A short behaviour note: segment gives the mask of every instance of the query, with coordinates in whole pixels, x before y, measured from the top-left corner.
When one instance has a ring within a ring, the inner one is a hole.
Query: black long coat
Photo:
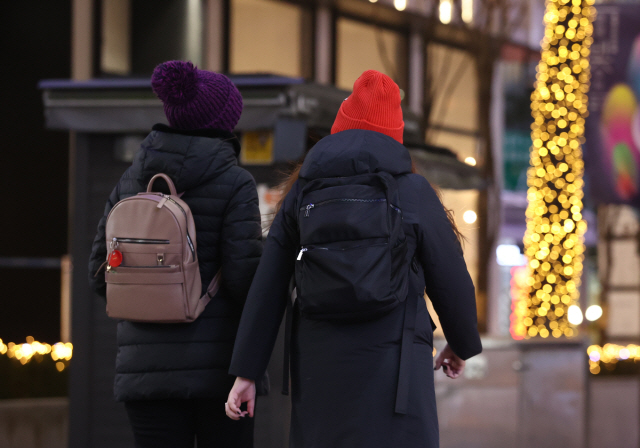
[[[432,331],[425,303],[421,299],[418,308],[411,369],[410,396],[407,415],[394,414],[404,313],[404,304],[379,320],[356,324],[348,324],[309,320],[296,315],[292,351],[292,403],[291,448],[433,448],[438,446],[438,430],[433,377],[432,350]],[[451,348],[465,360],[482,350],[478,332],[474,289],[459,246],[440,201],[424,177],[411,173],[411,160],[406,148],[388,136],[373,131],[348,130],[324,138],[308,154],[300,173],[304,179],[345,176],[384,171],[396,176],[409,248],[408,258],[416,255],[423,268],[425,279],[418,279],[420,286],[425,284]],[[288,195],[271,228],[263,256],[250,291],[240,325],[230,371],[234,375],[252,379],[258,379],[265,370],[286,305],[289,282],[299,248],[299,240],[296,221],[298,188],[297,183]]]
[[[146,190],[147,183],[156,173],[164,173],[170,176],[179,192],[192,211],[196,228],[197,252],[204,294],[217,270],[222,268],[222,288],[195,322],[180,324],[156,324],[119,321],[117,333],[118,351],[114,387],[115,397],[120,401],[174,398],[226,398],[234,379],[228,373],[235,337],[243,306],[262,251],[261,225],[255,181],[248,172],[237,165],[238,143],[233,134],[220,131],[179,131],[157,124],[142,144],[131,167],[123,175],[107,202],[93,245],[89,269],[93,289],[100,295],[105,296],[104,274],[93,276],[106,257],[105,224],[108,213],[118,201]]]

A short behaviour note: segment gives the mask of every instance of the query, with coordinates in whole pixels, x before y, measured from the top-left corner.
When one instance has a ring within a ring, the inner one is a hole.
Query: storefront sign
[[[640,8],[636,5],[606,5],[598,6],[598,17],[594,24],[594,42],[591,48],[591,69],[592,77],[589,110],[590,115],[586,122],[585,167],[587,173],[591,197],[601,203],[622,203],[640,207]]]
[[[242,141],[241,162],[246,165],[268,165],[272,163],[274,158],[273,144],[274,140],[272,131],[251,131],[249,132],[245,132],[242,136]]]

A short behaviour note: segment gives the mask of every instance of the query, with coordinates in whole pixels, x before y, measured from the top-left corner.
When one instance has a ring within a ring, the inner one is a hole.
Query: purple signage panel
[[[585,167],[589,179],[591,196],[597,203],[620,203],[640,207],[640,4],[597,5],[598,16],[594,24],[594,42],[591,48],[591,89],[589,95],[589,116],[586,121]]]

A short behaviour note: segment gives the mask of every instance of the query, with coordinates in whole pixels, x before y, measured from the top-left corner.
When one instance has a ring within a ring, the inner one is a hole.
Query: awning
[[[145,134],[155,123],[166,122],[162,105],[152,91],[150,79],[95,79],[86,81],[60,80],[47,80],[40,82],[39,87],[43,92],[45,123],[47,128],[88,133]],[[291,126],[312,131],[318,136],[328,135],[340,105],[350,92],[330,86],[307,82],[300,78],[265,75],[229,76],[243,95],[244,109],[236,129],[240,134],[252,131],[271,131],[279,135],[292,136]],[[476,168],[459,161],[454,153],[446,149],[422,144],[424,136],[420,130],[419,118],[404,109],[405,132],[404,140],[420,173],[432,183],[442,188],[455,189],[484,189],[484,181]],[[304,153],[307,142],[304,132],[297,136],[300,141],[293,145],[290,138],[277,138],[273,161],[281,162],[298,158]],[[294,146],[298,148],[293,155],[288,149]]]
[[[485,182],[478,169],[458,160],[455,154],[447,149],[425,145],[420,147],[409,147],[409,151],[416,167],[419,173],[429,180],[430,183],[434,184],[440,188],[461,190],[468,189],[485,189]]]

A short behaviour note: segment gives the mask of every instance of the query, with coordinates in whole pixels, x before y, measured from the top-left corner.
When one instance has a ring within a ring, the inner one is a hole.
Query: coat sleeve
[[[426,291],[438,316],[448,343],[456,355],[463,359],[467,359],[483,351],[477,327],[477,315],[475,297],[475,289],[464,260],[462,251],[440,200],[425,178],[420,178],[419,193],[418,255],[424,270]]]
[[[236,179],[233,189],[234,193],[224,213],[221,235],[221,255],[222,280],[226,291],[233,300],[243,306],[262,253],[262,234],[258,195],[254,179],[248,172],[243,170]]]
[[[110,195],[106,203],[103,216],[99,221],[96,235],[92,244],[92,250],[89,262],[89,279],[90,285],[93,291],[102,297],[106,297],[106,286],[104,274],[100,273],[96,274],[99,269],[106,259],[107,254],[107,250],[105,238],[106,221],[109,214],[114,205],[119,201],[120,191],[120,181]]]
[[[265,245],[265,249],[249,292],[238,331],[229,373],[234,376],[257,380],[265,373],[277,336],[289,296],[289,283],[294,270],[296,253],[299,239],[293,211],[295,207],[297,186],[294,186],[285,200],[272,225]]]

